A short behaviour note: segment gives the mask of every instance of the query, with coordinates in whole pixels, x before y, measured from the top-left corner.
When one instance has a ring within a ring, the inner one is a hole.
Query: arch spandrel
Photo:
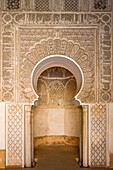
[[[71,69],[75,67],[71,67],[68,61],[69,60],[65,61],[65,65],[60,63],[64,63],[62,62],[64,61],[60,62],[60,59],[61,61],[63,56],[67,56],[68,58],[73,60],[81,69],[83,73],[84,77],[84,85],[81,91],[77,97],[78,98],[84,103],[89,101],[90,99],[90,102],[94,102],[95,98],[94,81],[94,66],[92,62],[90,60],[87,54],[84,49],[79,46],[79,44],[73,43],[75,42],[62,38],[64,39],[54,38],[56,39],[49,38],[51,39],[44,40],[40,42],[37,43],[34,47],[29,50],[29,53],[26,54],[26,60],[24,61],[23,62],[21,74],[21,81],[22,95],[24,96],[25,100],[29,100],[30,102],[34,101],[37,97],[34,92],[32,88],[31,81],[31,76],[30,76],[34,68],[36,67],[37,63],[40,63],[41,65],[40,61],[45,59],[46,59],[47,56],[51,56],[56,55],[61,57],[58,57],[58,62],[56,58],[56,64],[55,62],[49,66],[47,62],[45,61],[44,67],[42,70],[49,68],[48,67],[54,66],[58,66],[63,67],[67,69],[69,69],[69,71],[73,73],[74,72],[76,72]],[[41,70],[38,70],[38,74],[40,75],[41,74]],[[26,69],[26,64],[28,65],[28,69]],[[26,77],[25,81],[22,80]],[[30,70],[31,73],[30,74],[28,70]],[[79,88],[78,92],[80,90],[80,86]],[[48,65],[45,66],[45,63],[46,64]],[[29,88],[27,88],[28,86],[29,84]],[[87,87],[89,87],[88,89],[87,91]],[[26,85],[27,83],[27,87]],[[90,87],[89,85],[90,83]]]

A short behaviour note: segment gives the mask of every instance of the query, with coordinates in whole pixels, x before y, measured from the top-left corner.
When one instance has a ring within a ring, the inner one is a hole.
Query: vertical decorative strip
[[[106,114],[107,112],[106,105],[102,104],[96,104],[91,106],[90,115],[90,125],[91,123],[90,130],[90,142],[91,148],[90,152],[91,156],[91,166],[106,166],[106,137],[107,121],[107,114]]]
[[[6,166],[23,166],[23,156],[24,152],[23,137],[24,129],[23,125],[24,123],[23,106],[19,104],[8,104],[6,107],[6,126],[6,139],[7,137],[6,146]]]

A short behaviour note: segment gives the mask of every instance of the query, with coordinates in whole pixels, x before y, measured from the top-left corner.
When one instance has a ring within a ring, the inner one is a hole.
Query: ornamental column
[[[31,167],[32,163],[31,165],[32,155],[32,139],[31,134],[32,136],[31,121],[31,106],[29,105],[25,105],[25,109],[24,107],[25,111],[25,167]]]
[[[88,165],[88,106],[87,105],[83,105],[82,107],[83,111],[83,167],[87,167]]]

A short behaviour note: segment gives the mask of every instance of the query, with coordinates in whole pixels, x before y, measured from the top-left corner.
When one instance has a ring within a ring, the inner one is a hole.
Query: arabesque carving
[[[22,92],[21,94],[20,83],[21,85],[19,78],[15,74],[15,68],[19,67],[17,71],[19,73],[21,69],[18,64],[22,65],[21,61],[26,59],[26,57],[29,53],[29,49],[34,47],[36,43],[39,49],[37,55],[39,58],[36,57],[37,62],[43,57],[45,57],[45,54],[53,54],[53,44],[57,43],[59,39],[66,39],[62,43],[62,50],[65,49],[65,45],[67,45],[67,39],[70,40],[81,48],[77,51],[80,52],[80,58],[75,60],[79,63],[82,61],[78,61],[84,58],[82,53],[82,47],[85,51],[85,55],[87,52],[86,58],[89,66],[86,67],[87,63],[84,62],[84,66],[81,64],[84,70],[86,69],[89,75],[98,71],[98,76],[95,80],[91,79],[97,87],[98,85],[96,99],[94,93],[89,96],[85,94],[80,97],[81,101],[86,102],[111,102],[111,70],[112,66],[111,51],[111,14],[106,12],[104,13],[75,13],[71,14],[53,13],[55,14],[47,13],[42,14],[34,13],[3,13],[3,28],[2,26],[3,34],[2,36],[3,40],[3,56],[4,60],[2,65],[4,72],[8,72],[10,76],[6,76],[6,74],[3,74],[2,91],[3,97],[2,101],[12,101],[19,100],[18,97],[19,95],[22,101],[29,101],[33,99],[31,94],[31,90],[27,96],[22,81]],[[16,50],[14,56],[14,27],[15,23],[17,25],[16,32],[17,38],[16,39]],[[37,24],[44,26],[45,25],[54,25],[51,29],[44,29],[36,28]],[[70,50],[75,48],[72,48],[72,42],[68,46],[67,51],[64,55],[68,55]],[[55,25],[62,26],[62,28],[54,29]],[[92,91],[91,93],[95,91],[94,86],[88,88],[89,91],[92,87]],[[92,24],[96,25],[88,29],[88,25]],[[73,29],[67,27],[74,24]],[[54,39],[54,43],[51,45],[51,39]],[[98,63],[99,68],[96,68],[96,64],[93,63]],[[10,82],[9,86],[6,86],[6,82]],[[42,51],[40,45],[43,45],[44,48]],[[14,63],[14,57],[17,64],[17,67]],[[31,62],[27,61],[29,65],[33,65]],[[80,29],[81,24],[85,26]],[[22,27],[23,24],[27,26],[22,28]],[[56,47],[60,46],[60,42]],[[73,58],[73,54],[69,57]],[[92,86],[92,82],[88,83]],[[100,38],[96,39],[98,37],[98,33]],[[35,28],[32,28],[34,24]],[[10,65],[7,63],[10,61]],[[31,73],[30,69],[28,73]],[[17,97],[15,99],[15,93]],[[43,44],[41,42],[43,39]],[[100,44],[99,48],[98,42]],[[83,70],[84,74],[85,76],[85,72]],[[91,92],[86,92],[89,94]],[[19,47],[17,44],[20,44]],[[78,25],[79,27],[77,31]],[[95,45],[95,41],[97,42]],[[90,62],[92,63],[90,66]],[[50,39],[47,38],[51,37]],[[92,71],[89,70],[92,69]]]
[[[113,102],[113,96],[110,95],[113,93],[112,66],[112,26],[111,28],[112,20],[112,13],[110,12],[112,4],[112,1],[108,0],[91,0],[93,1],[85,0],[72,0],[75,5],[70,4],[71,0],[61,0],[63,1],[55,0],[53,1],[53,5],[46,0],[46,4],[42,3],[37,4],[30,0],[3,0],[0,5],[0,9],[7,10],[2,12],[1,23],[1,54],[2,54],[0,67],[1,73],[1,101],[10,102],[32,102],[36,97],[31,86],[31,73],[38,61],[49,55],[60,54],[65,55],[71,58],[79,64],[84,74],[84,83],[83,88],[78,97],[82,103],[98,103],[90,106],[90,116],[91,120],[90,125],[91,130],[90,144],[91,166],[106,166],[106,149],[107,139],[106,135],[107,123],[107,112],[106,105],[100,103],[108,103]],[[12,104],[7,106],[7,124],[8,122],[7,131],[7,151],[8,165],[21,165],[24,158],[22,158],[24,146],[22,144],[22,133],[24,129],[22,125],[24,124],[22,114],[23,106],[18,104]],[[54,87],[60,86],[60,90],[62,93],[64,85],[57,81],[50,85],[52,93],[54,91]],[[44,89],[48,86],[45,81],[41,80]],[[70,84],[67,84],[67,88],[72,86],[71,82]],[[47,101],[45,97],[44,105]],[[2,7],[5,3],[6,7]],[[41,9],[41,12],[37,11]],[[69,100],[69,95],[67,94]],[[56,92],[57,88],[55,88]]]
[[[21,87],[25,98],[31,98],[29,99],[33,100],[34,95],[32,92],[31,82],[30,77],[32,71],[34,67],[38,62],[39,61],[46,56],[48,56],[54,54],[61,54],[70,57],[76,61],[80,66],[84,74],[84,85],[82,93],[81,91],[80,99],[84,101],[92,98],[93,101],[95,99],[91,97],[94,96],[95,96],[94,85],[94,66],[90,67],[92,59],[91,61],[88,56],[85,52],[85,50],[78,45],[76,43],[75,45],[73,41],[68,41],[65,39],[61,39],[55,38],[57,39],[50,39],[42,41],[36,44],[34,48],[31,49],[29,53],[28,52],[25,58],[21,64],[21,76],[20,74],[21,82]],[[88,89],[86,88],[87,86],[88,88]],[[60,43],[55,43],[58,42]],[[45,49],[47,50],[42,50]],[[89,83],[90,81],[90,85]],[[30,95],[32,96],[29,96]]]
[[[41,74],[37,83],[37,93],[39,96],[39,104],[49,106],[53,106],[51,107],[58,106],[64,106],[73,105],[74,97],[76,93],[77,83],[76,85],[76,80],[72,74],[67,70],[63,68],[59,67],[53,67],[48,69]]]

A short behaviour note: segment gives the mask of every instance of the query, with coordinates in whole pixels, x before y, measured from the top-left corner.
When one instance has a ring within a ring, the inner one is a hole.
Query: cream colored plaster
[[[64,134],[68,136],[74,136],[79,137],[80,135],[80,114],[78,108],[77,107],[75,108],[65,109],[64,120],[65,124],[64,122]]]
[[[33,126],[34,130],[34,137],[40,136],[44,136],[47,135],[48,129],[47,128],[48,124],[47,121],[48,117],[48,113],[47,110],[43,109],[45,110],[39,109],[36,107],[34,110],[33,118],[33,122],[34,128]]]
[[[64,109],[60,108],[52,108],[54,109],[49,109],[48,118],[48,135],[64,135]]]
[[[36,107],[34,110],[34,119],[33,125],[34,123],[34,137],[43,136],[53,136],[58,135],[56,136],[63,135],[79,137],[80,131],[80,114],[78,108],[73,107],[69,109],[65,108],[66,109],[62,108],[40,108]]]

